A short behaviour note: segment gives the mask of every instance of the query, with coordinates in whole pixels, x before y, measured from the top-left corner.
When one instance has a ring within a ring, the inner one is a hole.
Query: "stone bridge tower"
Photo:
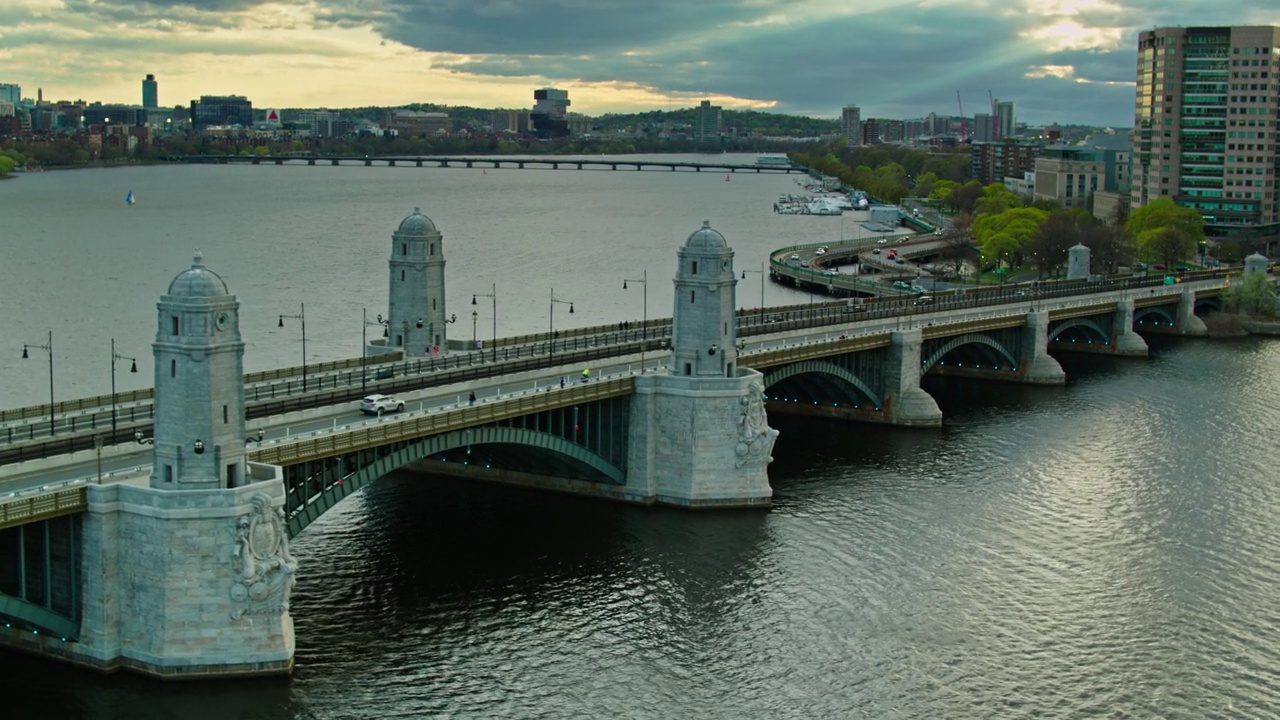
[[[442,354],[447,348],[447,327],[445,307],[445,264],[442,235],[430,219],[415,208],[413,213],[405,218],[393,234],[389,266],[389,301],[387,321],[388,347],[403,347],[406,358],[432,353],[436,347]]]
[[[772,495],[766,471],[778,432],[768,427],[763,399],[763,376],[755,370],[738,368],[734,311],[736,281],[732,265],[733,252],[723,237],[705,221],[678,252],[671,365],[666,373],[643,374],[635,379],[636,393],[632,403],[627,485],[641,496],[655,498],[657,502],[688,507],[744,507],[768,505]]]
[[[190,269],[178,274],[159,303],[157,336],[153,348],[156,370],[155,421],[154,444],[151,479],[87,485],[82,530],[82,616],[79,636],[59,653],[71,661],[105,670],[124,668],[164,678],[218,677],[288,673],[293,666],[294,638],[289,603],[297,566],[289,552],[282,511],[285,495],[280,467],[246,462],[245,445],[260,438],[245,438],[243,366],[237,301],[217,274],[206,268],[198,252]]]
[[[736,361],[736,342],[735,293],[737,281],[732,264],[734,254],[721,234],[710,228],[709,221],[704,220],[702,228],[692,234],[678,253],[678,266],[674,282],[675,288],[671,368],[674,374],[704,378],[711,377],[734,377]]]
[[[176,276],[158,304],[157,330],[153,350],[155,365],[155,426],[151,487],[169,489],[223,489],[243,484],[245,476],[245,417],[243,383],[243,346],[238,323],[238,300],[228,292],[224,280],[204,266],[202,254],[196,252],[191,268]]]

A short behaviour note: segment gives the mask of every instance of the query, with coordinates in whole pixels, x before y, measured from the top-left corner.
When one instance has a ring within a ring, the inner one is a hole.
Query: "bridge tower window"
[[[237,466],[234,462],[226,466],[226,486],[229,488],[238,487],[237,471]]]
[[[403,282],[405,279],[405,270],[402,269],[401,276],[401,281]]]
[[[697,275],[698,264],[697,261],[692,261],[692,265],[691,274],[693,275]]]
[[[179,319],[177,315],[171,316],[172,326],[172,335],[177,336],[179,333]]]
[[[402,255],[408,256],[407,255],[407,243],[402,243]]]
[[[223,419],[224,424],[227,424],[229,415],[228,411],[228,407],[225,403],[222,407],[222,411]]]
[[[171,360],[171,377],[176,377],[176,360]]]
[[[696,291],[691,289],[690,294],[690,300],[691,304],[695,302],[696,295]]]
[[[687,377],[692,374],[692,368],[691,363],[684,363],[684,373]]]
[[[166,464],[164,467],[164,482],[169,483],[173,483],[173,466]]]

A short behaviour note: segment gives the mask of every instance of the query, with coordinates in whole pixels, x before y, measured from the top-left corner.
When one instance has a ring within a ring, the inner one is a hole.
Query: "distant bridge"
[[[190,164],[228,164],[277,165],[294,164],[338,166],[342,165],[385,166],[491,168],[537,168],[591,170],[633,170],[706,171],[737,173],[806,173],[804,168],[792,165],[769,165],[695,162],[609,159],[606,155],[598,159],[539,158],[495,156],[448,156],[389,156],[273,155],[184,155],[177,158]]]

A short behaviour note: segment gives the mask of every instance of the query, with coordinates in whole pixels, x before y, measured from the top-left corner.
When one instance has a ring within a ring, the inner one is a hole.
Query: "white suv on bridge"
[[[372,395],[362,399],[360,407],[361,412],[372,415],[381,415],[384,413],[393,411],[398,412],[403,411],[404,407],[403,402],[399,401],[394,397],[389,395]]]

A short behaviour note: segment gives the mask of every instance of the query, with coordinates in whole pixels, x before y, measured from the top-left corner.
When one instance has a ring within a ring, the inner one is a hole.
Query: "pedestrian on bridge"
[[[476,401],[476,396],[474,392],[475,391],[471,391],[469,395],[469,404],[473,407]]]
[[[566,383],[566,379],[563,375],[560,379],[559,384],[561,389],[563,389]]]
[[[581,375],[584,383],[589,381],[590,371],[588,368],[584,368]]]

